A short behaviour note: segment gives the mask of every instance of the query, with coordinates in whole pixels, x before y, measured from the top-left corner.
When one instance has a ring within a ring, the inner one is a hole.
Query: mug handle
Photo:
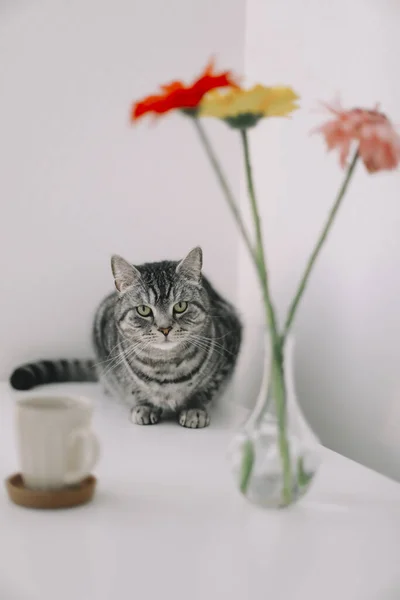
[[[100,445],[97,437],[90,429],[76,429],[69,435],[68,445],[69,451],[74,447],[77,442],[82,442],[83,446],[83,455],[82,465],[78,468],[67,472],[64,477],[65,484],[69,485],[78,483],[87,477],[91,470],[98,461],[100,454]]]

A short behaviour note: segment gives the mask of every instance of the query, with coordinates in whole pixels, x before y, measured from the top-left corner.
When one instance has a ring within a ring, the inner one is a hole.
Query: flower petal
[[[243,122],[243,117],[252,115],[258,118],[272,116],[285,116],[289,114],[298,107],[296,103],[298,96],[291,88],[282,86],[270,87],[266,87],[258,84],[247,90],[239,88],[229,90],[225,92],[221,92],[217,91],[208,93],[204,98],[200,106],[200,115],[232,120],[237,118]]]
[[[372,173],[382,170],[388,170],[396,168],[400,161],[400,137],[387,117],[376,109],[371,110],[356,108],[349,110],[337,110],[327,105],[328,110],[337,116],[315,130],[324,135],[328,150],[338,148],[340,155],[340,163],[344,168],[349,151],[352,142],[356,142],[358,146],[358,152],[368,171]]]
[[[214,61],[211,60],[202,73],[191,85],[186,86],[180,81],[173,81],[167,84],[160,86],[160,94],[152,95],[145,98],[135,103],[132,108],[131,115],[132,122],[149,113],[160,115],[174,110],[191,109],[197,108],[204,95],[211,90],[224,87],[236,87],[236,80],[230,71],[226,71],[219,73],[215,73]]]

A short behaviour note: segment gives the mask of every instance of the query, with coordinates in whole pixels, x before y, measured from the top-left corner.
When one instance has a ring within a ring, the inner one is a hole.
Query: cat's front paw
[[[161,409],[156,408],[151,406],[144,405],[135,407],[131,410],[131,421],[136,424],[141,425],[149,425],[158,423],[160,419],[161,415]]]
[[[179,417],[179,424],[184,427],[196,429],[197,428],[203,428],[208,426],[210,422],[210,417],[205,409],[185,409],[180,412]]]

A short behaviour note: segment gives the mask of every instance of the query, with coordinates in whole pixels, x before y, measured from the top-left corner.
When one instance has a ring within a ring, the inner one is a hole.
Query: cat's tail
[[[53,361],[47,360],[42,360],[34,363],[24,364],[15,369],[10,378],[10,384],[14,389],[26,391],[40,385],[55,383],[74,382],[93,382],[97,381],[97,376],[93,360],[57,360]]]

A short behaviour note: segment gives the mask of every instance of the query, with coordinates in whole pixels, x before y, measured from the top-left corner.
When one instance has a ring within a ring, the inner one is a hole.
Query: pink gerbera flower
[[[325,106],[335,117],[317,129],[325,138],[329,150],[338,148],[341,166],[345,167],[352,142],[358,143],[358,153],[368,171],[372,173],[384,170],[391,170],[397,167],[400,161],[400,138],[393,125],[385,115],[377,110],[371,110],[356,108],[349,110],[344,110],[340,105],[336,108],[329,106]]]

